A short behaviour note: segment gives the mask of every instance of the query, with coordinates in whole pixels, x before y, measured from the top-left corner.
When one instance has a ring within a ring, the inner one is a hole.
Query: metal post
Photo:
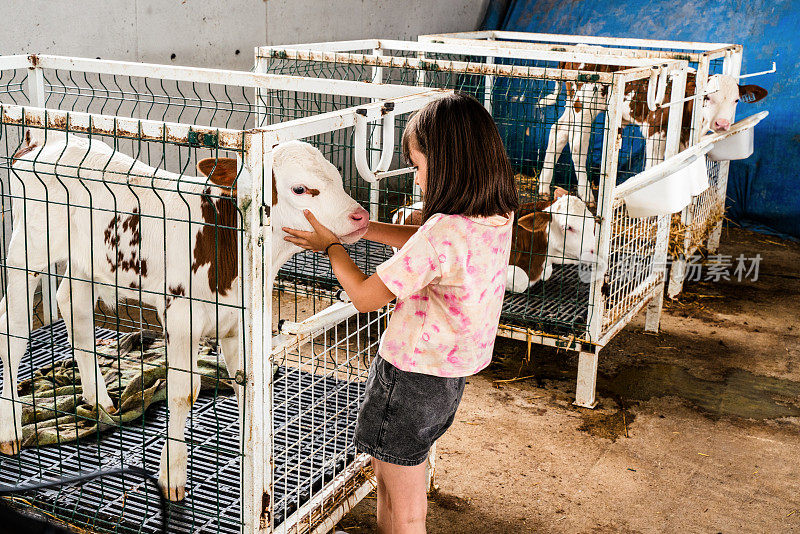
[[[675,298],[682,290],[688,258],[682,253],[677,257],[673,258],[670,271],[670,277],[667,292],[670,299]],[[706,91],[709,77],[711,59],[709,53],[704,53],[699,57],[696,75],[696,94],[701,94]],[[702,101],[698,99],[694,103],[692,116],[691,145],[697,143],[704,133],[701,128]],[[685,228],[691,226],[694,219],[694,203],[690,203],[681,213],[681,223]],[[682,251],[690,253],[692,232],[687,230],[682,237],[683,241]]]
[[[621,132],[622,110],[626,76],[618,76],[613,82],[606,115],[603,145],[603,160],[600,176],[600,186],[598,198],[598,214],[601,215],[600,230],[596,249],[601,258],[609,258],[613,214],[614,192],[617,176],[618,160],[622,141]],[[596,407],[595,388],[599,348],[595,348],[592,352],[581,352],[579,356],[578,374],[576,390],[576,405],[588,408]],[[600,340],[605,305],[602,293],[605,276],[601,276],[592,282],[589,332],[590,340],[595,341]]]
[[[435,490],[435,485],[436,459],[436,443],[435,441],[432,447],[431,447],[427,461],[426,468],[426,486],[429,493]]]
[[[249,196],[243,195],[238,199],[244,218],[243,239],[244,256],[242,260],[244,324],[240,331],[240,347],[243,351],[241,359],[245,377],[244,391],[240,409],[241,449],[244,455],[242,466],[242,513],[246,533],[270,532],[272,528],[272,474],[269,469],[271,453],[272,363],[266,355],[271,354],[272,282],[269,274],[272,270],[272,231],[268,212],[262,207],[270,205],[271,200],[264,198],[264,179],[271,176],[272,154],[271,148],[265,151],[265,146],[273,146],[273,142],[266,143],[264,133],[247,133],[245,137],[245,164],[252,176],[252,189]]]
[[[720,165],[718,173],[718,182],[714,194],[715,196],[714,201],[722,204],[721,210],[724,214],[724,206],[727,195],[726,196],[730,161],[722,161]],[[737,48],[725,57],[723,65],[723,72],[735,78],[741,74],[742,56],[742,52],[741,48]],[[722,218],[714,224],[714,228],[710,231],[706,247],[708,254],[714,254],[718,249],[722,231],[723,223]]]
[[[262,102],[262,98],[264,98],[264,93],[268,94],[268,90],[263,90],[257,87],[254,89],[255,99],[255,124],[257,128],[261,128],[267,126],[266,121],[267,115],[264,103]],[[266,66],[268,59],[259,54],[259,49],[256,48],[255,68],[254,71],[258,73],[266,73],[267,69]]]
[[[426,87],[426,71],[424,63],[425,57],[425,52],[420,51],[416,54],[420,62],[419,70],[417,72],[417,76],[416,85],[422,87]],[[412,202],[416,202],[422,200],[422,192],[420,187],[414,182],[412,193]],[[409,166],[410,162],[408,162]]]
[[[665,152],[665,159],[673,156],[679,152],[680,146],[680,137],[683,119],[683,107],[686,103],[679,103],[685,96],[687,72],[684,68],[673,74],[670,102],[674,103],[669,107],[668,125]],[[671,220],[672,215],[659,217],[657,225],[656,242],[653,261],[654,271],[662,277],[666,268]],[[647,307],[645,322],[645,332],[657,332],[659,328],[662,309],[665,285],[663,278],[657,287],[656,292]]]
[[[596,398],[596,381],[599,357],[598,353],[600,349],[596,348],[593,352],[588,352],[581,351],[579,354],[578,371],[575,405],[587,408],[595,408],[598,404]]]
[[[56,297],[57,286],[58,282],[57,277],[57,266],[54,264],[48,266],[47,274],[45,274],[41,277],[42,283],[42,321],[43,325],[47,325],[53,322],[58,316],[58,311]],[[29,66],[28,83],[28,95],[31,105],[36,107],[43,108],[46,106],[46,97],[43,72],[42,67]]]
[[[371,220],[377,220],[379,215],[380,193],[380,182],[370,183],[370,192],[369,211]],[[379,131],[383,126],[376,123],[374,128],[370,146],[373,150],[371,156],[371,165],[373,169],[376,168],[380,159],[381,143],[382,136],[378,135]],[[380,84],[383,82],[383,68],[375,65],[372,69],[372,84]],[[382,49],[377,48],[373,50],[373,54],[379,57],[383,55]],[[372,99],[373,103],[380,99]]]
[[[484,81],[485,79],[484,96],[484,105],[490,115],[492,112],[492,97],[494,80],[494,76],[490,75],[486,75]],[[486,65],[493,65],[495,58],[487,55],[486,60]],[[495,37],[491,36],[487,39],[490,41],[493,41]]]

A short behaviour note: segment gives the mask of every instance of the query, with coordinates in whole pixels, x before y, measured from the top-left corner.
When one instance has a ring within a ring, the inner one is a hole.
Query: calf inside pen
[[[560,188],[556,188],[553,198],[522,204],[513,231],[511,252],[507,274],[506,290],[516,293],[524,292],[541,280],[547,280],[552,274],[554,264],[582,264],[582,282],[588,282],[605,271],[605,262],[596,254],[597,234],[595,217],[581,199]],[[394,224],[420,225],[422,221],[422,201],[401,208],[393,215]],[[584,278],[583,273],[590,273]]]
[[[239,324],[241,304],[239,285],[239,234],[242,224],[236,201],[237,188],[247,191],[252,177],[234,158],[209,158],[197,162],[201,177],[186,176],[151,167],[116,150],[96,138],[88,139],[59,132],[27,129],[23,144],[13,157],[11,185],[13,230],[6,260],[8,279],[6,296],[0,303],[0,330],[9,339],[0,343],[3,370],[3,391],[0,400],[0,454],[18,454],[21,435],[21,408],[17,391],[17,371],[30,334],[33,296],[39,277],[52,263],[66,262],[66,272],[57,292],[58,307],[67,327],[81,379],[83,400],[111,414],[115,410],[95,358],[93,311],[98,297],[110,308],[126,297],[154,307],[163,327],[169,364],[167,374],[169,416],[166,445],[162,451],[159,480],[169,500],[181,500],[185,496],[187,456],[184,432],[190,408],[198,396],[197,353],[201,336],[217,337],[231,377],[239,369]],[[281,226],[311,229],[301,210],[309,209],[345,243],[355,242],[365,233],[369,220],[367,212],[344,191],[340,174],[317,149],[307,143],[292,141],[273,148],[271,207],[273,239],[271,272],[266,275],[268,295],[276,272],[299,248],[279,236]]]
[[[554,199],[522,204],[520,208],[520,215],[514,229],[509,269],[507,279],[507,289],[513,292],[523,292],[541,280],[549,280],[555,264],[579,264],[583,266],[581,280],[587,283],[604,272],[605,264],[597,254],[597,226],[595,218],[581,199],[558,187],[554,194]],[[587,278],[583,276],[583,272],[590,274]]]
[[[578,195],[589,203],[594,203],[594,196],[589,185],[587,163],[592,125],[599,113],[606,111],[609,87],[600,83],[564,82],[566,89],[566,98],[564,110],[550,130],[539,185],[540,194],[548,193],[554,174],[556,163],[565,147],[569,144],[578,186]],[[668,122],[669,108],[657,103],[655,109],[650,109],[648,105],[649,81],[642,79],[626,84],[622,115],[622,125],[638,125],[645,140],[645,169],[664,159],[665,145]],[[759,101],[767,95],[767,91],[756,85],[739,85],[736,79],[727,75],[717,74],[709,77],[701,105],[699,130],[703,134],[710,130],[716,132],[727,131],[735,119],[736,105],[740,100],[749,103]],[[681,128],[680,149],[684,149],[690,144],[694,99],[689,99],[684,104]],[[616,72],[625,68],[611,65],[597,65],[562,62],[558,68],[596,72]],[[560,93],[561,82],[556,82],[555,91],[541,98],[536,105],[541,108],[557,104]],[[687,74],[686,96],[691,97],[696,94],[696,73]],[[603,47],[585,46],[579,50],[603,54]],[[671,83],[667,83],[663,99],[669,102],[672,92]]]

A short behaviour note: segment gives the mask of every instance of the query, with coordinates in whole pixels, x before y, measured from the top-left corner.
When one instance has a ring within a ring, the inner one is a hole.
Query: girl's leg
[[[426,530],[427,501],[426,474],[426,463],[409,467],[392,464],[373,459],[373,464],[378,482],[378,525],[380,534],[424,534]]]
[[[391,525],[391,514],[392,508],[391,501],[382,477],[381,465],[383,463],[373,457],[372,462],[373,469],[375,473],[377,486],[376,485],[377,498],[376,515],[378,530],[378,534],[391,534],[392,530]]]

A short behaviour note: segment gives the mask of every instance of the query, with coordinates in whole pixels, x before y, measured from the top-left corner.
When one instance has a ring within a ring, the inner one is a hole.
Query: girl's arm
[[[368,229],[363,238],[372,241],[380,243],[400,249],[406,242],[419,228],[420,226],[383,223],[374,221],[370,221]]]
[[[376,274],[367,277],[352,260],[343,246],[334,245],[328,249],[328,255],[335,275],[358,311],[362,313],[378,310],[396,297]],[[315,231],[308,232],[286,228],[282,228],[288,235],[284,239],[308,250],[323,251],[332,243],[339,243],[338,238],[328,229],[319,223],[310,211],[305,210],[304,214]]]

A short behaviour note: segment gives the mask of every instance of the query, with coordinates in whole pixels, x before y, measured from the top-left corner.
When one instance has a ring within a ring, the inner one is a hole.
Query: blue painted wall
[[[748,160],[732,162],[728,190],[728,216],[738,223],[765,232],[800,237],[800,129],[798,113],[800,109],[800,0],[619,0],[612,2],[601,0],[494,0],[490,5],[484,25],[485,29],[502,29],[534,32],[679,40],[740,43],[744,45],[743,73],[766,70],[774,59],[778,64],[778,73],[747,81],[759,84],[771,93],[766,99],[756,104],[740,104],[737,111],[739,119],[767,108],[771,115],[757,127],[755,153]]]

